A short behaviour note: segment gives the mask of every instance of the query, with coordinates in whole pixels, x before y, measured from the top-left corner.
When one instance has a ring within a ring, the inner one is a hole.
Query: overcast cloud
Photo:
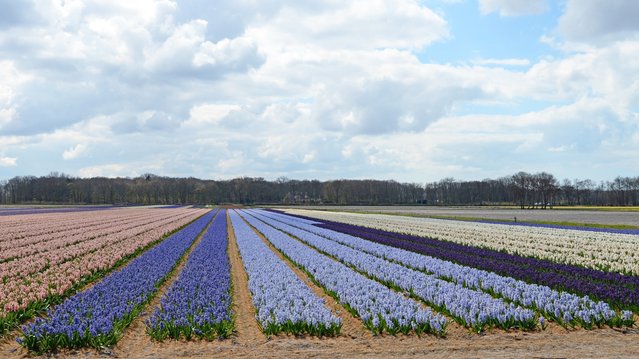
[[[0,180],[19,175],[43,175],[56,171],[81,176],[136,176],[145,173],[220,179],[241,176],[308,178],[372,178],[419,182],[443,178],[478,179],[508,175],[518,171],[551,171],[561,178],[611,179],[618,175],[638,175],[639,158],[639,2],[628,0],[509,1],[491,0],[441,1],[392,0],[291,2],[287,1],[194,1],[149,0],[131,1],[80,0],[0,1]]]

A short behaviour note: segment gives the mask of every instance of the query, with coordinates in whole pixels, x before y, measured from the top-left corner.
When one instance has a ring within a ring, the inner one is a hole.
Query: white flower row
[[[244,218],[259,231],[277,248],[298,265],[305,269],[314,279],[328,291],[333,293],[340,302],[362,319],[366,326],[375,333],[387,332],[391,333],[412,331],[421,332],[445,333],[446,321],[444,316],[435,314],[430,310],[377,282],[367,278],[344,265],[295,240],[289,236],[250,216],[244,214]]]
[[[473,246],[505,251],[509,253],[546,259],[557,262],[623,273],[639,274],[639,236],[626,234],[525,226],[496,224],[387,215],[305,210],[287,210],[288,213],[297,214],[320,219],[340,222],[384,230],[444,240]]]

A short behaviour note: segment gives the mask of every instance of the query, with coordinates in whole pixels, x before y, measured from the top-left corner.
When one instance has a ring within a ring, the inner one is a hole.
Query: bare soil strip
[[[639,331],[635,329],[623,331],[606,328],[589,331],[585,330],[567,331],[546,331],[538,333],[510,332],[498,332],[479,335],[469,333],[441,338],[430,336],[379,336],[368,339],[353,339],[342,336],[335,338],[275,338],[267,342],[256,342],[243,345],[231,344],[229,340],[209,342],[204,341],[184,342],[169,341],[162,343],[154,343],[153,350],[145,353],[139,350],[124,353],[92,350],[52,354],[48,357],[65,358],[219,358],[392,358],[547,358],[639,358]],[[28,357],[23,354],[10,353],[2,351],[1,358]]]
[[[6,335],[2,338],[0,338],[0,358],[10,357],[15,356],[21,356],[26,355],[27,351],[18,344],[14,339],[19,336],[22,330],[18,328],[13,330]]]
[[[253,230],[262,240],[288,267],[292,269],[295,274],[319,297],[324,299],[326,305],[331,311],[342,319],[342,327],[340,335],[354,339],[355,338],[371,338],[372,336],[371,332],[365,328],[361,320],[355,318],[338,302],[312,281],[307,274],[302,271],[299,267],[292,263],[259,232],[255,228],[251,226]],[[247,222],[246,222],[249,226],[251,225]]]

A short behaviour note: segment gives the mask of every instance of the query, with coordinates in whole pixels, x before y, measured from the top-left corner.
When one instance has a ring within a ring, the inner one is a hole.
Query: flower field
[[[613,253],[624,254],[626,264],[634,261],[639,235],[489,224],[403,217],[300,210],[276,211],[260,209],[202,209],[179,207],[165,208],[104,209],[97,211],[42,212],[0,216],[4,230],[0,236],[1,297],[3,333],[15,334],[20,345],[30,351],[43,353],[62,348],[118,347],[128,331],[141,329],[149,347],[169,342],[179,346],[186,340],[216,342],[247,335],[247,320],[254,323],[263,337],[278,340],[293,337],[327,337],[331,340],[352,336],[355,326],[375,337],[438,338],[457,333],[513,332],[534,334],[546,331],[549,326],[570,331],[589,331],[608,328],[624,331],[634,327],[639,309],[639,280],[631,266],[622,267],[611,259]],[[239,289],[233,278],[234,271],[247,278]],[[247,292],[248,302],[238,302],[237,291]],[[14,330],[20,323],[35,315],[36,319]],[[91,281],[95,284],[82,291],[82,286]],[[240,262],[230,261],[234,254]],[[591,258],[577,262],[576,257]]]

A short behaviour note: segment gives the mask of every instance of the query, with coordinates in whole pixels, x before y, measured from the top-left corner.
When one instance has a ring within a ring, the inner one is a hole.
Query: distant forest
[[[143,204],[147,205],[184,204],[325,204],[348,205],[478,205],[513,204],[526,208],[546,208],[559,205],[639,206],[639,177],[618,177],[610,181],[595,182],[591,180],[558,180],[554,175],[544,172],[532,174],[520,172],[508,177],[470,181],[463,181],[447,178],[432,183],[401,183],[390,180],[295,180],[282,177],[270,182],[262,178],[241,177],[230,180],[205,180],[194,178],[173,178],[148,174],[134,178],[79,178],[55,172],[44,177],[20,176],[0,182],[0,204],[109,204],[122,205]]]

